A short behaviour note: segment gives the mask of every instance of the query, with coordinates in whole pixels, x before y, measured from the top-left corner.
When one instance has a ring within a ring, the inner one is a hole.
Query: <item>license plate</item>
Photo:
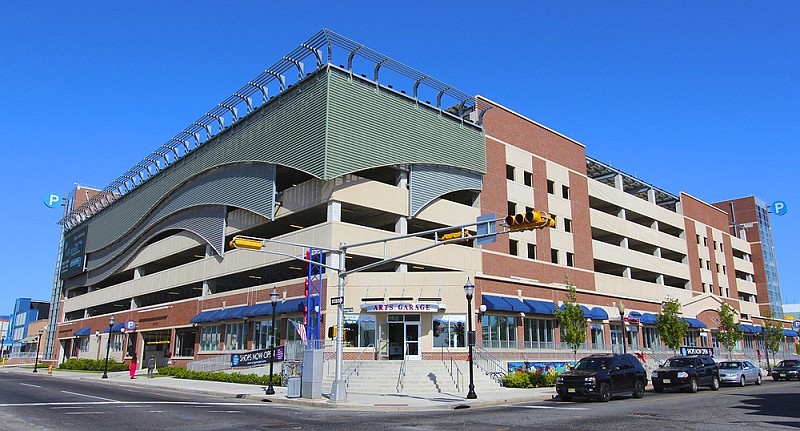
[[[670,379],[663,379],[663,383],[668,384],[671,382]]]
[[[568,393],[575,393],[576,391],[576,389],[574,388],[568,388]]]
[[[786,374],[782,373],[781,372],[780,377],[786,377]]]

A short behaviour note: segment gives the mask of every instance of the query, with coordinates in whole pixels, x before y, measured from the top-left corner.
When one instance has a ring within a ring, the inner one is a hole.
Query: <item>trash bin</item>
[[[288,378],[287,387],[287,398],[299,398],[301,395],[301,376],[293,376]]]

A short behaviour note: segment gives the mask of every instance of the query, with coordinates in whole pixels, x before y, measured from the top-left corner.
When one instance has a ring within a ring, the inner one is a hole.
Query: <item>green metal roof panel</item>
[[[361,80],[333,68],[328,68],[328,115],[327,158],[324,180],[365,169],[396,164],[414,164],[418,163],[445,165],[482,173],[486,172],[485,142],[482,130],[470,124],[465,124],[430,107],[417,105],[413,100]]]

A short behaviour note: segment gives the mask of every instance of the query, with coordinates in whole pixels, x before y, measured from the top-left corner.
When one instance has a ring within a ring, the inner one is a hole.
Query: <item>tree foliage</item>
[[[743,333],[736,321],[736,314],[733,308],[728,304],[723,302],[718,311],[718,324],[719,328],[716,335],[718,342],[728,350],[730,358],[731,351],[743,337]]]
[[[656,328],[662,341],[668,347],[677,352],[682,342],[688,331],[688,323],[681,320],[679,316],[681,305],[677,299],[669,299],[662,304],[662,311],[657,315],[656,324]]]
[[[774,354],[778,351],[784,336],[783,331],[783,327],[780,323],[773,320],[774,315],[771,309],[768,308],[765,313],[764,327],[762,328],[765,345],[765,349]]]
[[[561,329],[562,341],[567,343],[572,350],[576,361],[577,361],[577,351],[581,344],[585,343],[586,339],[587,323],[587,318],[577,302],[577,297],[575,285],[568,284],[567,299],[564,303],[563,309],[556,307],[555,314]]]

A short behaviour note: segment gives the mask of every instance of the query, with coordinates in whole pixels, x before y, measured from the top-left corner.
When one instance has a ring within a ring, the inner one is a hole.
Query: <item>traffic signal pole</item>
[[[367,270],[443,245],[471,240],[484,239],[485,242],[492,242],[497,235],[521,230],[538,229],[555,226],[555,222],[547,213],[536,211],[536,214],[515,215],[504,218],[482,217],[476,222],[425,231],[347,245],[341,242],[338,249],[328,249],[310,245],[270,239],[242,236],[235,236],[231,242],[231,247],[253,250],[282,256],[305,262],[310,265],[318,265],[337,272],[338,284],[337,295],[343,298],[345,281],[347,275]],[[423,236],[434,235],[434,243],[393,257],[384,256],[382,260],[349,270],[345,266],[346,256],[349,249],[382,243]],[[343,365],[344,303],[337,305],[337,318],[335,372],[329,402],[347,402],[346,385],[342,377]],[[336,266],[325,264],[284,252],[265,249],[268,244],[284,245],[305,248],[314,248],[337,256],[339,260]],[[506,229],[498,232],[488,227],[502,221]]]

